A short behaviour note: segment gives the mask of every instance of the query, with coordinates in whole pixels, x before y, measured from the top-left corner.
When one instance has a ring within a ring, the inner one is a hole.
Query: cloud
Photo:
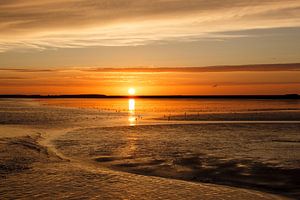
[[[29,73],[75,73],[96,73],[125,73],[123,72],[148,74],[155,73],[167,73],[176,72],[174,73],[184,72],[188,73],[195,72],[201,73],[202,72],[279,72],[283,71],[288,72],[292,71],[299,72],[300,70],[300,63],[288,63],[284,64],[264,64],[242,65],[237,65],[215,66],[193,67],[143,67],[133,68],[127,67],[117,68],[118,67],[110,68],[86,67],[82,68],[70,67],[67,69],[57,67],[49,69],[41,68],[0,68],[0,71],[6,72]],[[118,79],[123,76],[118,75],[114,78]],[[128,78],[131,74],[127,74],[126,77]]]
[[[17,68],[0,68],[0,71],[4,71],[17,72],[58,72],[58,70],[54,69],[33,69]]]
[[[197,67],[179,67],[173,68],[169,67],[163,68],[149,68],[145,67],[133,68],[89,68],[81,69],[82,71],[97,72],[123,72],[144,73],[166,72],[242,72],[240,71],[256,72],[263,71],[261,72],[268,71],[300,71],[300,63],[289,63],[287,64],[265,64],[247,65],[219,66]]]
[[[34,49],[43,50],[47,48],[68,48],[92,46],[120,46],[143,45],[155,42],[165,42],[175,40],[191,41],[206,38],[216,38],[243,37],[243,35],[232,35],[222,34],[223,32],[262,28],[295,27],[300,26],[300,0],[270,0],[266,1],[256,0],[249,1],[241,0],[216,0],[212,1],[200,0],[138,0],[64,0],[45,0],[41,1],[31,0],[1,0],[0,5],[0,51],[6,51],[12,49]]]

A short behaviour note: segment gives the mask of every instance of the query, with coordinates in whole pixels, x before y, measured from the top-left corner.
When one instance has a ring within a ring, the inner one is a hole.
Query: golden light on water
[[[130,116],[128,119],[128,120],[130,124],[128,125],[133,126],[136,124],[136,118],[134,116]]]
[[[128,110],[132,112],[134,112],[135,108],[135,100],[133,99],[129,99],[128,104]]]
[[[128,116],[129,125],[132,126],[136,125],[136,121],[135,110],[135,100],[133,99],[129,99],[128,102],[129,118]]]

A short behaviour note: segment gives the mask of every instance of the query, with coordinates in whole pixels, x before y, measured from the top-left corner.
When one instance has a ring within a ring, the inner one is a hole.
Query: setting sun
[[[129,88],[128,90],[128,94],[131,95],[135,95],[136,91],[134,88]]]

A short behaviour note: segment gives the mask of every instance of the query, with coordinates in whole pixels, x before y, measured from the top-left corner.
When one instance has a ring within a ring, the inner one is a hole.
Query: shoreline
[[[226,183],[223,185],[219,183],[215,185],[213,181],[212,183],[207,185],[204,181],[196,181],[186,180],[179,178],[166,177],[161,179],[159,175],[153,176],[146,173],[138,175],[140,173],[134,172],[126,173],[129,171],[119,169],[116,171],[112,171],[109,167],[107,168],[98,162],[82,162],[82,159],[74,160],[65,154],[60,149],[56,148],[54,142],[62,136],[66,135],[69,141],[75,139],[67,135],[71,132],[75,131],[89,129],[92,122],[85,124],[90,119],[84,119],[86,120],[81,122],[86,125],[79,125],[75,127],[71,124],[66,127],[73,127],[64,129],[59,125],[54,128],[46,124],[40,124],[41,127],[31,124],[27,124],[17,120],[15,125],[13,120],[11,125],[0,125],[0,130],[6,132],[6,135],[13,133],[12,137],[16,139],[24,137],[30,133],[35,134],[41,134],[36,143],[42,147],[35,147],[35,144],[29,143],[34,149],[45,148],[64,160],[63,164],[58,163],[44,164],[41,162],[35,162],[32,166],[32,170],[42,170],[34,167],[41,165],[45,167],[53,165],[62,165],[67,168],[74,167],[79,168],[82,174],[85,168],[91,173],[101,173],[116,174],[121,176],[139,178],[145,179],[151,182],[152,179],[169,182],[170,183],[186,184],[193,187],[209,187],[201,192],[205,194],[207,190],[214,190],[218,188],[222,191],[227,189],[234,193],[234,196],[245,195],[251,199],[251,195],[246,195],[247,193],[253,195],[253,198],[258,199],[259,196],[263,199],[283,199],[292,197],[294,196],[282,196],[282,194],[268,191],[266,190],[256,190],[259,188],[248,187],[244,186],[240,187],[235,186],[242,186],[238,184],[234,185],[230,185],[230,183]],[[107,129],[111,129],[123,127],[132,128],[131,126],[119,124],[112,127],[106,127]],[[142,126],[151,126],[146,124],[140,125],[138,124],[134,127],[139,128]],[[40,103],[33,106],[44,107]],[[15,174],[12,176],[22,176],[22,172],[21,174]],[[101,126],[96,126],[96,128],[106,128]],[[24,146],[22,143],[19,143],[23,149]],[[168,123],[164,126],[173,125]],[[160,124],[152,125],[153,126],[160,126]],[[184,197],[185,192],[182,191],[183,197]],[[199,197],[200,193],[198,194],[193,194]],[[174,120],[174,124],[179,123]],[[4,139],[0,137],[1,142]],[[80,109],[74,108],[75,111]],[[170,198],[174,196],[170,196],[166,195]],[[188,122],[183,123],[188,125]],[[59,110],[60,108],[55,108]],[[68,124],[63,124],[64,126]]]
[[[231,194],[229,200],[233,197],[249,199],[289,199],[291,198],[280,194],[272,193],[260,190],[254,190],[253,188],[237,187],[233,185],[226,185],[210,183],[190,181],[186,180],[169,178],[171,177],[154,176],[143,174],[129,172],[121,170],[114,170],[104,167],[100,167],[92,163],[87,163],[83,164],[82,161],[66,157],[56,153],[60,151],[55,150],[47,138],[44,138],[43,134],[33,133],[30,135],[25,134],[22,136],[0,138],[0,150],[7,141],[8,145],[13,147],[16,154],[10,150],[10,154],[18,159],[23,158],[27,159],[29,155],[26,151],[30,152],[29,162],[17,161],[17,159],[13,165],[8,165],[5,170],[9,170],[3,173],[3,163],[1,164],[0,177],[3,180],[0,186],[12,180],[14,184],[19,185],[14,181],[20,176],[24,176],[21,174],[30,175],[32,170],[37,171],[39,167],[46,168],[54,164],[55,166],[66,165],[74,169],[86,170],[92,173],[98,173],[102,174],[108,173],[116,174],[113,176],[128,176],[148,180],[158,181],[163,183],[166,182],[170,188],[172,184],[187,185],[183,187],[198,188],[196,194],[182,193],[183,197],[189,194],[192,199],[199,199],[198,195],[203,196],[209,195],[209,199],[215,196],[215,200],[220,198],[218,196],[225,192],[224,195],[229,192]],[[30,181],[44,181],[34,178],[32,180],[28,179],[27,180],[33,187],[37,187],[35,183]],[[176,196],[178,192],[173,191],[167,197],[171,199]],[[32,152],[40,157],[41,158],[35,158]],[[4,199],[8,194],[2,192]],[[219,194],[214,193],[219,190]],[[11,190],[15,187],[11,186]],[[43,194],[33,195],[38,196]],[[12,197],[14,196],[9,192]],[[30,192],[34,194],[34,191]],[[28,197],[33,196],[29,195]]]

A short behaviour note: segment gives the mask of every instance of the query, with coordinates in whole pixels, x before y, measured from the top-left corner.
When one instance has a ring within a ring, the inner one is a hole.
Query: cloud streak
[[[60,67],[48,69],[40,68],[0,68],[0,71],[6,72],[29,73],[50,73],[65,72],[63,73],[70,72],[78,72],[96,73],[94,72],[103,73],[121,73],[125,72],[134,73],[152,73],[185,72],[189,73],[190,72],[200,72],[198,73],[205,72],[280,72],[284,71],[288,72],[293,71],[300,71],[300,63],[288,63],[284,64],[264,64],[242,65],[237,65],[215,66],[193,67],[149,67],[127,68],[117,68],[119,67],[109,68],[87,67],[81,68],[71,67],[68,69],[58,68]]]
[[[82,71],[97,72],[132,72],[136,73],[159,72],[240,72],[244,71],[249,72],[261,72],[259,71],[265,72],[263,71],[268,72],[272,71],[276,72],[285,71],[300,71],[300,63],[291,63],[287,64],[265,64],[249,65],[219,66],[197,67],[181,67],[173,68],[169,67],[161,68],[163,67],[157,68],[148,68],[144,67],[136,68],[90,68],[82,69]]]
[[[251,1],[237,0],[216,0],[212,1],[196,0],[156,0],[152,1],[146,0],[100,0],[96,1],[90,0],[46,0],[42,1],[28,0],[1,0],[0,5],[0,52],[16,49],[34,49],[43,50],[49,48],[70,48],[94,46],[126,46],[143,45],[155,42],[166,42],[175,40],[190,41],[202,39],[240,37],[245,37],[245,35],[231,35],[224,32],[263,28],[300,27],[300,0],[271,0],[265,1],[255,0]]]

